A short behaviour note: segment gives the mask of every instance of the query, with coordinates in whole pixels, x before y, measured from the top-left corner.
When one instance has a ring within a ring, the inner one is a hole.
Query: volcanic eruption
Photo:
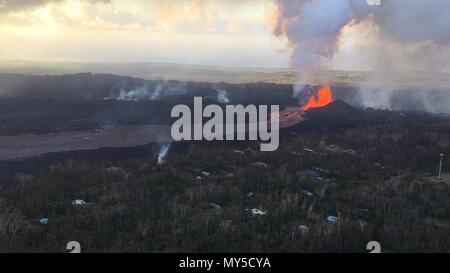
[[[307,104],[301,108],[302,112],[312,108],[323,107],[329,104],[334,101],[333,97],[332,90],[331,86],[325,86],[321,88],[320,88],[315,95],[312,95],[309,99]]]
[[[335,101],[331,86],[328,85],[321,87],[308,98],[305,103],[298,106],[292,107],[288,107],[281,112],[279,116],[280,128],[288,127],[301,122],[304,120],[303,115],[306,111],[311,109],[316,108],[324,107]]]

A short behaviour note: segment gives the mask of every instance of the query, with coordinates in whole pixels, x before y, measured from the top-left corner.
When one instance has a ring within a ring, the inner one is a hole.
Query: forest
[[[365,252],[368,241],[379,241],[383,252],[450,252],[450,160],[444,160],[444,180],[436,181],[440,153],[449,154],[450,125],[449,121],[391,118],[380,124],[371,124],[329,131],[287,131],[282,134],[279,150],[267,153],[258,151],[259,143],[236,142],[232,143],[216,142],[184,143],[184,149],[172,148],[162,164],[158,166],[156,153],[148,152],[148,156],[116,159],[67,157],[30,173],[16,173],[14,181],[0,191],[0,252],[67,252],[66,245],[69,241],[79,241],[83,252]],[[74,205],[73,200],[83,200],[86,204]]]

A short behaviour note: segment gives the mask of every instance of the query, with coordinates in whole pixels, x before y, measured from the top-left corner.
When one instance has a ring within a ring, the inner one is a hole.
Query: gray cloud
[[[0,0],[0,13],[6,13],[18,11],[26,10],[41,6],[42,5],[49,2],[60,2],[63,0]]]
[[[381,31],[394,40],[399,40],[407,42],[417,42],[429,40],[442,44],[446,44],[450,43],[450,1],[446,0],[435,0],[431,1],[415,0],[389,0],[384,2],[382,8],[379,8],[375,14],[374,19],[375,24],[380,27]]]
[[[343,0],[339,1],[333,0],[278,0],[278,13],[273,29],[275,36],[285,36],[293,47],[291,62],[292,66],[314,68],[325,58],[331,58],[338,50],[342,31],[346,26],[358,24],[366,20],[371,20],[383,37],[396,42],[413,43],[430,41],[437,44],[446,45],[450,44],[450,1],[444,0],[425,1],[421,0],[392,0],[384,1],[382,6],[369,6],[365,0]]]
[[[0,0],[0,14],[3,14],[13,12],[28,10],[53,2],[53,3],[62,2],[65,0]],[[82,0],[83,2],[96,3],[102,2],[103,3],[111,3],[111,0]]]

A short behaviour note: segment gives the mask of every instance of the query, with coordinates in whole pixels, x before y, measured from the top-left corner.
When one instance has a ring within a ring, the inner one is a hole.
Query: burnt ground
[[[61,99],[4,98],[0,98],[0,136],[27,134],[38,134],[53,133],[71,131],[93,130],[109,128],[113,126],[128,125],[142,125],[146,124],[159,125],[168,124],[170,121],[170,105],[162,102],[154,102],[150,101],[140,102],[136,102],[105,100]]]
[[[0,115],[4,122],[2,128],[4,136],[0,136],[0,182],[5,185],[12,180],[17,173],[32,172],[55,162],[69,158],[80,160],[110,159],[114,161],[127,158],[142,157],[154,158],[162,144],[171,142],[170,131],[169,105],[163,103],[145,102],[82,101],[4,99],[0,102],[9,106],[2,109]],[[307,134],[315,132],[324,134],[345,131],[351,128],[363,128],[379,126],[393,122],[413,124],[435,124],[445,132],[450,132],[445,125],[449,122],[448,118],[428,114],[421,112],[395,112],[353,107],[341,100],[337,100],[323,108],[314,108],[302,113],[300,119],[294,119],[294,123],[285,122],[289,126],[281,129],[281,139],[294,134]],[[247,147],[253,142],[226,142],[231,148],[236,145]],[[188,147],[190,142],[174,143],[174,147]],[[15,110],[14,104],[23,104],[22,110]],[[212,146],[220,142],[202,142]],[[282,124],[284,118],[281,113]],[[102,119],[106,116],[110,119]]]

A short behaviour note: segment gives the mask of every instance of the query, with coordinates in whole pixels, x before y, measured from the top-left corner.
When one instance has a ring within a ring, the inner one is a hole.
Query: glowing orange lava
[[[314,95],[310,97],[308,102],[306,105],[302,107],[302,110],[305,111],[312,108],[321,107],[325,106],[332,102],[333,102],[333,97],[332,90],[330,86],[324,86]]]

